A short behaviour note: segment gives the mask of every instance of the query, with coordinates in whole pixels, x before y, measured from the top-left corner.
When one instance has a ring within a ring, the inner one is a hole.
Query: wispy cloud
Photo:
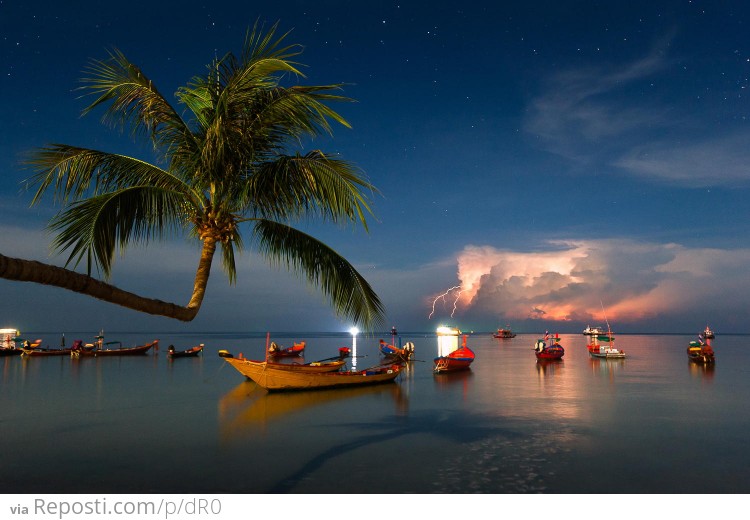
[[[652,82],[663,83],[662,79],[674,74],[674,65],[667,52],[670,37],[660,42],[645,56],[616,68],[602,66],[566,70],[542,80],[540,92],[529,103],[523,130],[537,138],[542,148],[584,167],[608,168],[654,181],[697,187],[716,185],[732,185],[750,180],[750,149],[746,144],[750,139],[750,132],[730,125],[719,133],[705,124],[705,113],[696,113],[693,99],[676,92],[666,100],[650,94]]]

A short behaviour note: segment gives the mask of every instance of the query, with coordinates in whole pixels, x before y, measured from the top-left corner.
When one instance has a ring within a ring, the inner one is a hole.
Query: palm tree
[[[217,246],[221,249],[222,266],[232,284],[236,283],[235,255],[245,247],[241,229],[248,228],[249,242],[274,265],[282,265],[300,274],[320,288],[340,315],[370,328],[382,322],[383,306],[372,288],[350,263],[329,247],[291,225],[315,216],[327,222],[361,224],[367,230],[366,214],[372,214],[367,193],[377,192],[354,165],[319,150],[300,152],[302,141],[333,132],[331,122],[350,125],[326,103],[349,100],[334,93],[341,85],[282,87],[283,77],[304,78],[297,63],[290,60],[301,53],[301,46],[284,44],[289,33],[276,37],[277,24],[264,33],[256,25],[247,35],[241,57],[230,54],[212,62],[204,76],[196,76],[175,95],[189,117],[185,118],[166,100],[147,76],[116,49],[107,60],[91,62],[82,88],[96,97],[83,113],[106,106],[104,121],[150,140],[158,157],[154,164],[123,155],[60,144],[49,145],[34,152],[28,162],[35,171],[28,184],[36,189],[32,204],[38,204],[50,193],[63,207],[48,226],[57,233],[53,246],[58,253],[69,252],[65,268],[0,256],[0,277],[63,287],[130,308],[187,321],[192,320],[200,309]],[[111,274],[116,250],[134,244],[172,237],[185,232],[203,243],[191,300],[185,307],[129,293],[90,276],[95,268],[105,281]],[[66,268],[86,263],[86,275]]]

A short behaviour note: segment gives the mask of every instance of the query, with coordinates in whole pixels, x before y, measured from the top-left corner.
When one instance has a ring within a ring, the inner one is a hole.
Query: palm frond
[[[172,173],[140,160],[131,157],[61,144],[53,144],[34,151],[25,162],[26,166],[38,171],[26,183],[27,187],[38,186],[31,205],[37,204],[47,190],[52,189],[56,200],[64,204],[77,200],[89,194],[97,194],[106,192],[112,189],[120,189],[132,186],[150,186],[189,193],[189,185]]]
[[[103,120],[121,128],[129,127],[134,135],[143,132],[148,134],[156,147],[163,150],[173,147],[175,143],[190,144],[191,132],[179,115],[155,87],[150,79],[136,66],[129,61],[122,52],[116,49],[111,52],[108,60],[92,60],[86,70],[87,76],[83,78],[82,89],[98,98],[82,111],[84,115],[103,104],[109,103],[104,115]]]
[[[288,226],[267,220],[259,220],[254,223],[253,238],[258,244],[259,251],[271,261],[272,265],[283,266],[305,276],[308,282],[322,290],[338,314],[353,321],[368,330],[374,330],[375,326],[384,324],[384,308],[379,298],[367,281],[356,270],[349,262],[329,247],[308,235]]]
[[[122,250],[135,241],[143,243],[155,238],[165,238],[184,228],[191,208],[186,207],[183,193],[147,186],[138,186],[113,191],[73,203],[51,221],[49,227],[58,234],[52,245],[59,252],[71,250],[65,266],[72,264],[76,266],[86,257],[88,274],[91,274],[93,264],[108,278],[110,274],[116,248]]]
[[[298,218],[306,213],[315,213],[334,222],[339,222],[343,219],[352,222],[359,221],[367,231],[366,214],[372,214],[369,202],[363,191],[378,193],[375,187],[362,176],[361,171],[351,164],[343,160],[328,156],[316,149],[304,155],[282,156],[273,161],[261,165],[255,174],[248,179],[244,197],[257,213],[265,218],[281,219]]]

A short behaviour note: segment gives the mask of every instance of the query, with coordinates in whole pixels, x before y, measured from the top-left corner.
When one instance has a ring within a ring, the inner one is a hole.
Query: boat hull
[[[119,356],[144,355],[152,348],[158,348],[159,340],[156,340],[150,343],[134,347],[114,349],[101,349],[97,347],[93,349],[81,349],[70,352],[72,357],[96,357]]]
[[[475,358],[475,354],[468,347],[462,347],[445,356],[441,356],[434,359],[434,372],[439,373],[466,370],[469,369]]]
[[[22,354],[23,350],[24,349],[12,348],[0,348],[0,357],[19,355]]]
[[[73,351],[70,349],[40,349],[22,349],[22,354],[27,357],[60,356],[69,355]]]
[[[537,360],[548,361],[561,360],[565,353],[563,347],[546,347],[543,351],[535,353]]]
[[[168,351],[168,357],[170,358],[197,357],[200,355],[203,349],[203,345],[182,351]]]
[[[301,365],[274,363],[231,358],[223,358],[242,374],[263,388],[269,391],[293,391],[368,385],[391,382],[400,374],[401,367],[396,364],[380,369],[370,369],[357,372],[339,372],[340,367],[344,364],[343,360],[315,365]]]

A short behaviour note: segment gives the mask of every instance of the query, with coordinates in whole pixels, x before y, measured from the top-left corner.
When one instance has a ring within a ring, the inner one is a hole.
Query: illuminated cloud
[[[675,244],[642,243],[631,240],[573,240],[550,242],[550,251],[524,252],[502,250],[487,246],[467,246],[458,256],[458,276],[464,288],[463,298],[464,312],[513,320],[535,319],[553,321],[600,322],[603,317],[602,305],[608,318],[626,323],[685,313],[713,312],[728,305],[740,305],[746,309],[750,295],[750,283],[744,273],[750,259],[750,250],[691,249]]]

